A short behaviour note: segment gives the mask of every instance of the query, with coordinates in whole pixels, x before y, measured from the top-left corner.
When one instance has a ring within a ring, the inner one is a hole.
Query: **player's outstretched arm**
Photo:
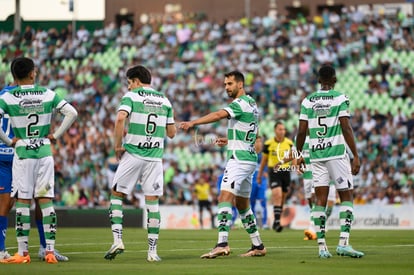
[[[199,118],[192,121],[185,121],[180,123],[179,128],[185,130],[187,130],[195,126],[203,124],[207,124],[218,121],[224,118],[226,118],[230,115],[223,109],[220,110],[212,113],[211,113]]]

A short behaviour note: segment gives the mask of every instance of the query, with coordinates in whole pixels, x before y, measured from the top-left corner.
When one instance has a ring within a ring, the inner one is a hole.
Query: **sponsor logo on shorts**
[[[160,187],[159,183],[154,183],[153,186],[154,190],[156,190],[160,189]]]
[[[344,181],[345,180],[341,177],[337,178],[336,180],[338,184],[342,184]]]

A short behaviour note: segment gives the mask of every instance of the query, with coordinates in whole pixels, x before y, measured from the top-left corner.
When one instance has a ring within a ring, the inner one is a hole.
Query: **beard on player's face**
[[[235,98],[236,98],[238,91],[238,90],[239,89],[236,88],[227,90],[226,91],[229,97],[234,99]]]

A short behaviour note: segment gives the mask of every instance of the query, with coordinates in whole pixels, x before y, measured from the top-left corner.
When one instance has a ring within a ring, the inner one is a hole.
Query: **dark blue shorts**
[[[9,193],[11,193],[12,177],[12,162],[8,161],[0,161],[0,194]]]

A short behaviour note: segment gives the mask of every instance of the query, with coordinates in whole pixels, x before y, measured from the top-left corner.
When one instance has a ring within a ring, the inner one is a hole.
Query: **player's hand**
[[[359,157],[354,157],[352,161],[352,173],[353,175],[357,175],[359,173],[360,167],[360,162]]]
[[[228,143],[228,138],[218,138],[215,140],[215,144],[221,147],[223,147],[227,145]]]
[[[15,147],[16,143],[18,142],[19,138],[15,137],[12,138],[12,142],[10,146],[11,147]]]
[[[49,134],[48,133],[47,138],[50,140],[51,144],[56,144],[56,138],[52,135],[54,134]]]
[[[116,158],[118,161],[122,158],[122,156],[125,152],[125,148],[121,147],[117,147],[119,148],[115,148],[115,152]]]
[[[262,182],[262,175],[257,174],[256,177],[256,182],[259,186]]]
[[[306,165],[304,160],[303,157],[301,157],[297,159],[296,163],[296,167],[295,167],[298,174],[301,175],[306,171]]]
[[[190,121],[183,121],[185,122],[181,122],[179,125],[179,128],[185,130],[187,130],[193,127],[194,127],[194,123]]]

